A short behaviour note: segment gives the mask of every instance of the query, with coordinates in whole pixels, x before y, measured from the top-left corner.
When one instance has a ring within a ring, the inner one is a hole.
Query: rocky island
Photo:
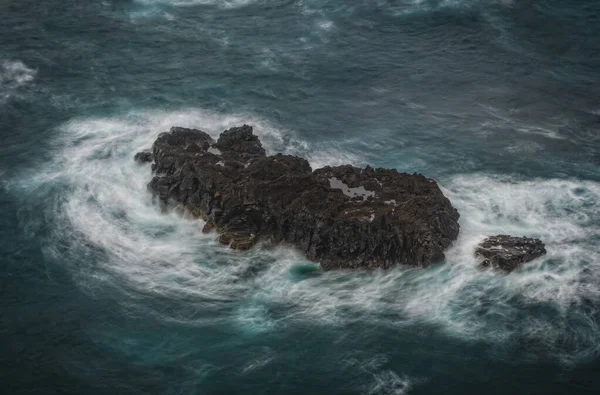
[[[339,268],[385,268],[398,264],[423,266],[444,260],[444,252],[459,235],[459,214],[442,192],[435,181],[420,174],[400,173],[393,169],[358,168],[349,165],[312,170],[307,160],[296,156],[279,154],[268,157],[251,126],[244,125],[223,131],[216,142],[204,131],[177,127],[159,135],[151,150],[138,153],[134,158],[139,162],[152,162],[153,178],[147,186],[162,207],[181,208],[206,222],[204,230],[218,232],[220,242],[237,249],[248,249],[259,241],[289,244],[303,252],[309,259],[319,262],[324,270]]]

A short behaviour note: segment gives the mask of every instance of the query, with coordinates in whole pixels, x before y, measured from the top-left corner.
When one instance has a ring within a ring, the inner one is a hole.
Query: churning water
[[[364,394],[597,393],[600,336],[600,6],[592,1],[413,1],[154,0],[108,1],[71,4],[60,2],[10,2],[0,5],[4,23],[0,27],[0,206],[2,381],[8,393],[308,394]],[[151,146],[157,135],[173,126],[198,127],[213,135],[244,123],[252,124],[269,153],[283,152],[305,156],[314,168],[345,163],[391,167],[435,178],[461,214],[461,233],[442,264],[424,269],[398,267],[387,271],[323,272],[292,249],[261,246],[247,252],[229,250],[201,231],[202,222],[156,209],[146,189],[151,169],[133,163],[133,153]],[[501,233],[541,237],[549,254],[506,276],[477,269],[472,249],[484,236]]]

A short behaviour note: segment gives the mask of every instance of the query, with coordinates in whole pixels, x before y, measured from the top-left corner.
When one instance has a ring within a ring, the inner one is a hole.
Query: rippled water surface
[[[0,277],[0,379],[6,393],[17,394],[483,394],[597,394],[600,345],[600,5],[597,1],[517,0],[114,0],[79,2],[9,0],[0,4]],[[202,232],[202,222],[158,212],[146,190],[150,169],[133,163],[132,154],[150,146],[158,134],[175,125],[200,128],[215,136],[225,129],[245,123],[252,124],[269,153],[283,152],[305,156],[314,168],[345,163],[391,167],[434,177],[461,214],[461,233],[442,264],[424,269],[398,267],[387,271],[323,272],[292,249],[261,246],[248,252],[230,251]],[[501,233],[541,237],[549,254],[508,275],[477,270],[472,250],[483,236]]]

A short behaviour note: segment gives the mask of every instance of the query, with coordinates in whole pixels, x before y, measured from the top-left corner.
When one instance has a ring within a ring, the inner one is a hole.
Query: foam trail
[[[514,5],[515,0],[402,0],[397,2],[377,1],[378,5],[384,6],[388,10],[394,15],[400,16],[421,13],[428,13],[441,10],[468,9],[478,7],[487,8],[485,7],[493,6],[510,7]]]
[[[351,370],[356,370],[360,373],[367,373],[373,378],[369,383],[363,386],[362,394],[377,395],[383,394],[396,395],[400,395],[407,394],[411,387],[418,381],[405,376],[400,376],[392,370],[384,369],[383,366],[387,364],[388,360],[385,355],[379,354],[366,359],[360,359],[352,357],[344,361],[345,368]]]
[[[310,154],[313,150],[305,142],[287,135],[266,121],[248,114],[225,115],[203,110],[186,110],[177,112],[160,112],[154,111],[132,112],[120,117],[76,119],[63,126],[56,147],[59,153],[53,165],[33,176],[34,185],[63,183],[65,195],[55,203],[49,216],[54,217],[54,245],[71,244],[70,252],[73,256],[73,270],[83,288],[93,293],[106,282],[126,292],[137,292],[175,299],[192,299],[204,307],[220,302],[232,300],[252,290],[242,280],[257,263],[265,259],[258,250],[249,254],[243,254],[221,247],[215,240],[214,235],[202,235],[202,221],[188,221],[175,214],[163,215],[152,204],[146,185],[151,176],[149,166],[137,166],[132,160],[133,153],[151,146],[157,135],[175,125],[187,127],[201,127],[215,137],[227,128],[245,123],[252,124],[269,152],[279,151]],[[79,255],[96,257],[85,262],[75,258]],[[336,155],[330,152],[325,157],[335,160]],[[178,320],[182,317],[169,317]]]
[[[600,254],[598,250],[600,185],[591,181],[547,180],[524,180],[483,174],[454,177],[445,183],[444,192],[461,213],[461,236],[447,254],[446,263],[426,269],[402,267],[386,271],[322,272],[298,269],[312,266],[296,251],[285,248],[255,248],[248,252],[233,251],[219,245],[214,236],[201,234],[202,222],[157,212],[145,187],[151,175],[148,166],[135,165],[131,157],[136,151],[150,147],[157,135],[173,126],[200,127],[215,136],[224,129],[245,123],[252,124],[269,152],[280,151],[308,156],[314,166],[348,159],[334,147],[320,150],[267,121],[250,114],[222,114],[196,109],[174,112],[142,111],[111,118],[80,118],[62,126],[56,161],[32,178],[34,185],[62,185],[62,196],[49,207],[54,229],[49,252],[61,257],[83,289],[90,293],[121,292],[128,311],[140,311],[180,325],[199,325],[208,320],[227,320],[248,334],[269,332],[298,321],[314,321],[335,326],[363,320],[389,326],[434,325],[450,335],[500,344],[539,344],[565,362],[592,355],[600,343],[597,311],[580,307],[600,300]],[[472,249],[485,236],[500,233],[541,237],[547,245],[548,255],[507,276],[477,269]],[[381,382],[398,382],[393,374],[382,373]],[[169,301],[162,308],[159,300]]]
[[[383,272],[359,273],[330,272],[313,279],[292,284],[286,278],[286,271],[299,258],[291,255],[281,257],[287,264],[273,266],[258,280],[261,290],[253,296],[266,302],[276,302],[295,309],[296,315],[289,318],[312,317],[336,326],[367,319],[386,325],[410,325],[420,322],[442,325],[445,331],[456,336],[496,343],[521,341],[527,339],[542,342],[559,357],[567,361],[594,353],[598,339],[598,317],[571,307],[599,300],[598,284],[600,280],[600,254],[596,247],[599,228],[593,217],[599,208],[600,185],[593,182],[550,180],[524,181],[484,175],[460,176],[450,181],[445,192],[462,213],[460,239],[448,252],[446,264],[426,269],[400,269]],[[479,270],[473,252],[475,246],[485,235],[506,233],[541,237],[547,243],[548,255],[507,276]],[[570,329],[569,320],[579,320],[586,323],[576,329]],[[530,315],[523,321],[522,313],[529,310],[545,312]],[[562,345],[566,338],[575,345],[566,350]]]
[[[0,104],[6,102],[11,97],[18,93],[20,88],[33,81],[36,73],[36,71],[27,67],[22,61],[13,61],[5,60],[0,63]]]
[[[255,0],[135,0],[140,4],[152,6],[161,5],[165,5],[179,7],[186,7],[204,5],[208,5],[215,6],[226,9],[231,8],[237,8],[246,6],[251,4],[255,2]]]
[[[371,395],[387,394],[394,395],[402,395],[407,394],[411,384],[408,378],[399,376],[394,372],[390,370],[387,370],[380,373],[374,374],[374,383],[364,393]]]

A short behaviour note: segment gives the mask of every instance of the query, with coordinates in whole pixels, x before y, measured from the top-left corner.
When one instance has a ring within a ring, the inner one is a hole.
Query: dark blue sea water
[[[591,0],[124,0],[64,1],[2,0],[0,8],[0,386],[4,394],[600,394],[600,10],[600,2]],[[134,165],[131,156],[173,125],[201,128],[213,134],[242,123],[252,124],[269,152],[285,152],[306,156],[314,167],[345,163],[391,167],[435,178],[461,214],[461,234],[444,263],[427,269],[398,268],[372,272],[322,272],[296,252],[283,248],[235,252],[218,245],[214,236],[201,234],[202,223],[155,210],[145,187],[150,178],[150,168]],[[498,233],[542,237],[549,254],[506,276],[477,270],[472,250],[481,237]]]

